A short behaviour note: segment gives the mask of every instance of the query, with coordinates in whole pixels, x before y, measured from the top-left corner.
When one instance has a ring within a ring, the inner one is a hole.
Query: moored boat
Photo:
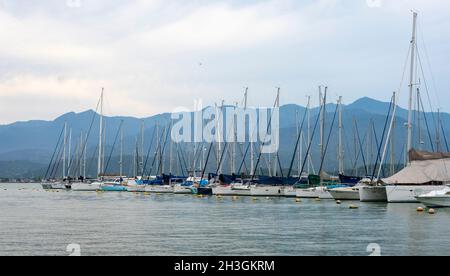
[[[74,191],[96,191],[100,189],[101,182],[94,182],[92,183],[73,183],[71,187],[71,190]]]
[[[450,187],[446,186],[444,189],[440,190],[436,190],[426,194],[421,195],[416,197],[417,200],[426,206],[430,208],[439,208],[450,207]]]
[[[372,179],[366,178],[361,180],[359,188],[359,194],[361,203],[362,202],[387,202],[387,197],[386,188],[385,186],[378,183],[375,182],[377,181],[372,181]]]
[[[50,183],[42,183],[41,185],[44,190],[66,190],[67,188],[65,183],[63,182],[52,182],[54,183],[48,182]]]
[[[446,188],[445,184],[450,182],[450,174],[448,170],[450,166],[450,153],[435,153],[412,150],[409,153],[410,164],[405,168],[396,174],[388,178],[381,180],[386,186],[387,199],[389,203],[418,203],[417,197],[434,191],[442,190]]]
[[[174,185],[174,194],[191,194],[192,192],[190,188],[192,185],[192,183],[188,182],[183,183]]]
[[[108,181],[101,182],[99,189],[99,190],[107,192],[126,192],[127,190],[127,186],[124,185],[123,180],[124,179],[116,179],[112,181]]]
[[[359,187],[358,185],[354,187],[337,188],[331,189],[327,190],[335,200],[360,200],[359,191]]]
[[[174,193],[174,187],[170,185],[144,185],[144,190],[145,192],[154,193]]]
[[[250,194],[251,196],[260,197],[276,197],[283,196],[283,187],[281,186],[261,185],[252,185],[250,188]]]
[[[282,196],[287,197],[297,197],[297,188],[294,186],[284,186],[282,190]]]

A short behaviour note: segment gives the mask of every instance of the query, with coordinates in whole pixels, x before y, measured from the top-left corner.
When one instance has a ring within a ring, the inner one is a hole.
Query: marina
[[[364,1],[349,4],[338,1],[195,1],[191,3],[175,0],[168,5],[160,1],[107,2],[69,1],[65,3],[23,3],[6,0],[0,6],[0,21],[5,23],[8,41],[0,50],[0,57],[5,59],[0,78],[0,256],[242,256],[423,256],[450,255],[450,237],[444,233],[450,229],[450,103],[446,90],[450,86],[447,60],[450,44],[445,27],[450,28],[449,5],[442,0],[416,1]],[[192,263],[182,259],[176,270],[208,271],[209,263]]]

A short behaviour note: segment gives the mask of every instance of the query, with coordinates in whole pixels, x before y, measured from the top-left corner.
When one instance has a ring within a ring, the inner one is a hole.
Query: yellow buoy
[[[351,205],[350,204],[349,209],[358,209],[359,207],[355,205]]]
[[[420,212],[424,212],[424,208],[422,207],[418,207],[417,210],[417,212],[422,213]]]
[[[320,202],[322,200],[320,198],[316,198],[315,200],[316,202]]]
[[[238,200],[238,197],[237,196],[233,196],[232,199],[234,201]]]
[[[429,209],[429,211],[428,211],[430,215],[434,215],[436,213],[434,209]]]
[[[259,199],[255,197],[251,200],[256,201]]]
[[[302,202],[301,199],[296,199],[296,203],[301,203]]]

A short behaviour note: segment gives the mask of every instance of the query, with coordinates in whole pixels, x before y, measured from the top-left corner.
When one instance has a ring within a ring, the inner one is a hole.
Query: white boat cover
[[[419,185],[424,184],[440,182],[446,183],[450,182],[450,153],[434,153],[422,152],[411,150],[409,154],[411,162],[411,164],[401,171],[391,177],[381,180],[386,184],[390,185],[403,184]]]

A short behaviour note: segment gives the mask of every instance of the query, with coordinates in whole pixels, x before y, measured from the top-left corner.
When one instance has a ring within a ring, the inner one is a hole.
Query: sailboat
[[[418,202],[417,197],[434,191],[444,190],[449,182],[450,184],[450,174],[448,170],[450,163],[450,153],[440,153],[420,152],[412,149],[409,153],[410,164],[404,169],[393,176],[382,180],[386,185],[386,191],[389,203],[413,203]]]
[[[433,153],[422,151],[416,151],[413,147],[412,141],[413,137],[413,97],[416,73],[415,70],[417,69],[415,64],[417,57],[416,51],[418,51],[416,39],[417,35],[417,20],[418,14],[413,11],[413,27],[411,43],[411,52],[409,92],[408,124],[407,147],[409,157],[407,166],[400,172],[386,179],[382,179],[382,183],[386,184],[386,190],[388,202],[393,203],[411,203],[418,202],[418,197],[425,194],[435,191],[443,190],[447,187],[445,185],[450,182],[450,174],[447,169],[450,164],[450,153],[439,152]]]
[[[339,98],[331,126],[327,141],[325,141],[325,130],[326,100],[328,87],[325,87],[325,93],[322,95],[321,85],[319,88],[319,94],[321,109],[314,128],[314,133],[320,118],[321,123],[320,126],[320,144],[321,162],[319,171],[319,175],[309,174],[307,184],[310,186],[297,190],[297,197],[302,198],[310,198],[333,199],[333,196],[329,193],[329,189],[347,187],[340,185],[338,177],[334,177],[326,173],[323,169],[325,159],[337,113],[339,116],[339,152],[338,156],[341,172],[343,171],[342,130],[342,97]],[[312,136],[308,149],[309,153],[311,146],[314,135]]]
[[[102,88],[102,90],[100,100],[100,109],[99,142],[98,167],[98,176],[100,176],[102,172],[102,168],[103,140],[103,108],[104,92],[104,88]],[[95,181],[91,183],[85,182],[73,183],[71,187],[72,192],[73,191],[97,191],[101,189],[102,182],[98,181]],[[86,149],[86,145],[87,141],[86,139],[84,147],[83,146],[85,152]]]
[[[52,178],[57,170],[58,170],[60,159],[62,159],[63,168],[62,169],[62,180],[54,180],[44,181],[40,184],[44,190],[63,190],[67,189],[66,184],[67,186],[66,167],[66,152],[67,146],[66,148],[67,138],[67,122],[66,122],[61,132],[52,157],[49,164],[46,174],[44,178],[45,180],[48,177]],[[62,146],[62,157],[58,151],[58,147],[60,153]],[[63,134],[63,143],[61,140]]]
[[[378,181],[379,177],[375,177],[375,175],[382,147],[384,142],[386,129],[388,125],[389,119],[391,115],[391,111],[395,111],[396,105],[396,94],[394,91],[391,101],[387,115],[381,141],[378,147],[377,159],[375,160],[375,164],[373,168],[373,172],[371,177],[365,178],[360,181],[358,185],[359,190],[359,198],[361,202],[388,202],[387,196],[386,189],[387,188]],[[391,149],[391,159],[392,165],[394,160],[394,155],[393,133],[392,131],[386,136],[388,137],[386,143],[385,150],[390,143]],[[383,165],[385,154],[385,152],[380,162],[379,175]],[[391,173],[394,174],[394,169],[391,165]],[[395,113],[391,120],[395,121]]]
[[[263,152],[264,151],[260,150],[259,156],[255,167],[252,173],[252,177],[249,182],[245,183],[250,187],[250,192],[251,196],[258,197],[279,197],[283,195],[283,182],[282,178],[276,176],[277,174],[277,166],[276,166],[272,175],[272,155],[269,154],[269,165],[268,163],[270,177],[260,176],[256,178],[256,172],[261,161]],[[278,88],[277,95],[274,106],[274,108],[279,108],[280,104],[280,88]],[[272,112],[267,126],[267,133],[269,132],[272,126],[273,114]],[[261,148],[266,145],[262,143]],[[275,156],[278,158],[278,154]]]

